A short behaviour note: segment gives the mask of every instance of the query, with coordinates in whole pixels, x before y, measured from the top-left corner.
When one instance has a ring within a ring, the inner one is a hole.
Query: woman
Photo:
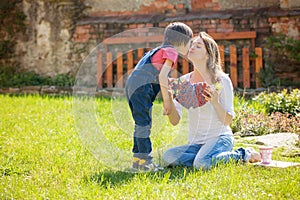
[[[175,166],[179,165],[188,166],[193,166],[198,169],[202,169],[206,170],[220,162],[227,162],[230,160],[241,160],[245,161],[256,162],[260,160],[259,154],[250,148],[243,149],[243,148],[233,151],[234,141],[232,130],[229,126],[234,116],[233,99],[233,89],[231,81],[227,74],[222,71],[221,64],[220,54],[217,43],[205,32],[201,32],[194,40],[188,53],[188,57],[194,66],[194,70],[190,73],[183,75],[180,79],[188,82],[192,85],[196,85],[204,82],[211,87],[205,89],[203,96],[207,102],[203,106],[195,108],[188,109],[188,144],[186,145],[172,148],[166,151],[163,156],[164,161],[170,166]],[[177,100],[173,100],[171,104],[171,111],[168,116],[171,123],[175,125],[179,123],[182,113],[182,106]],[[215,86],[218,85],[220,90]]]

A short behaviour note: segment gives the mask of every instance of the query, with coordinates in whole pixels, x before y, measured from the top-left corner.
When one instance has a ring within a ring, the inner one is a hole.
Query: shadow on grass
[[[173,168],[165,168],[164,170],[157,172],[143,172],[139,173],[127,172],[120,171],[106,170],[102,172],[98,172],[88,177],[88,176],[84,178],[85,182],[89,182],[96,183],[106,188],[109,187],[116,186],[128,183],[136,177],[139,178],[143,177],[143,179],[156,180],[161,180],[166,178],[167,176],[168,181],[171,181],[185,179],[189,173],[191,173],[195,172],[195,169],[191,167],[175,167]]]

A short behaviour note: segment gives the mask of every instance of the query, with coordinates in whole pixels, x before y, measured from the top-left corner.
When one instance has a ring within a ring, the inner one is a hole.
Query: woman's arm
[[[227,112],[226,112],[222,106],[218,101],[216,102],[211,101],[211,103],[213,106],[217,114],[219,119],[225,126],[230,125],[231,122],[233,118],[233,116]],[[218,94],[215,95],[218,96]]]
[[[207,96],[205,96],[206,100],[210,101],[216,112],[218,117],[221,122],[222,123],[227,126],[228,125],[232,122],[234,110],[233,112],[233,95],[232,88],[229,82],[223,82],[223,87],[221,91],[222,94],[221,94],[223,101],[227,101],[222,103],[220,101],[220,96],[217,90],[213,89],[213,90],[206,89]],[[224,106],[225,106],[227,110],[232,110],[232,113],[225,110]]]

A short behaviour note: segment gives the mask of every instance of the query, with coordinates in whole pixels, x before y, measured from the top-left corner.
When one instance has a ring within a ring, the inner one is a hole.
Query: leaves
[[[300,98],[300,93],[299,89],[295,89],[289,92],[285,89],[278,93],[267,93],[263,92],[256,96],[250,100],[245,100],[244,98],[238,97],[235,100],[235,109],[236,115],[231,124],[232,132],[239,132],[243,135],[262,135],[279,132],[291,132],[296,133],[300,135],[300,104],[299,100]]]
[[[57,86],[73,86],[74,84],[75,78],[69,74],[60,74],[54,77],[43,77],[33,72],[27,72],[19,73],[10,67],[9,67],[4,66],[0,67],[0,87],[9,87],[30,86],[46,85]]]
[[[283,89],[281,92],[277,93],[273,92],[268,94],[269,93],[263,92],[261,93],[252,99],[255,101],[257,101],[265,106],[268,113],[270,114],[276,112],[284,113],[288,113],[293,116],[299,116],[300,112],[300,91],[299,89],[295,89],[289,92],[288,91],[287,89]]]

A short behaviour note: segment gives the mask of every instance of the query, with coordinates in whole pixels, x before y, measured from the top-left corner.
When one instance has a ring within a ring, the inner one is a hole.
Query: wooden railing
[[[154,43],[160,43],[164,37],[159,35],[160,36],[151,36],[135,38],[128,38],[124,37],[120,38],[112,38],[108,39],[103,42],[105,51],[99,51],[97,57],[97,81],[98,88],[123,88],[127,77],[146,51],[150,50]],[[225,47],[221,45],[219,46],[223,65],[223,70],[230,75],[234,88],[240,87],[243,88],[256,88],[261,86],[257,75],[262,67],[263,65],[262,52],[262,48],[258,47],[255,47],[256,32],[233,32],[231,33],[208,33],[216,40],[251,39],[251,48],[245,47],[239,51],[236,47],[232,45],[228,47],[230,53],[225,53]],[[179,57],[176,70],[172,72],[171,76],[176,77],[189,72],[192,70],[192,65],[183,57]],[[108,45],[123,44],[128,44],[131,43],[143,43],[144,48],[139,48],[127,51],[128,52],[113,52],[108,50]]]

